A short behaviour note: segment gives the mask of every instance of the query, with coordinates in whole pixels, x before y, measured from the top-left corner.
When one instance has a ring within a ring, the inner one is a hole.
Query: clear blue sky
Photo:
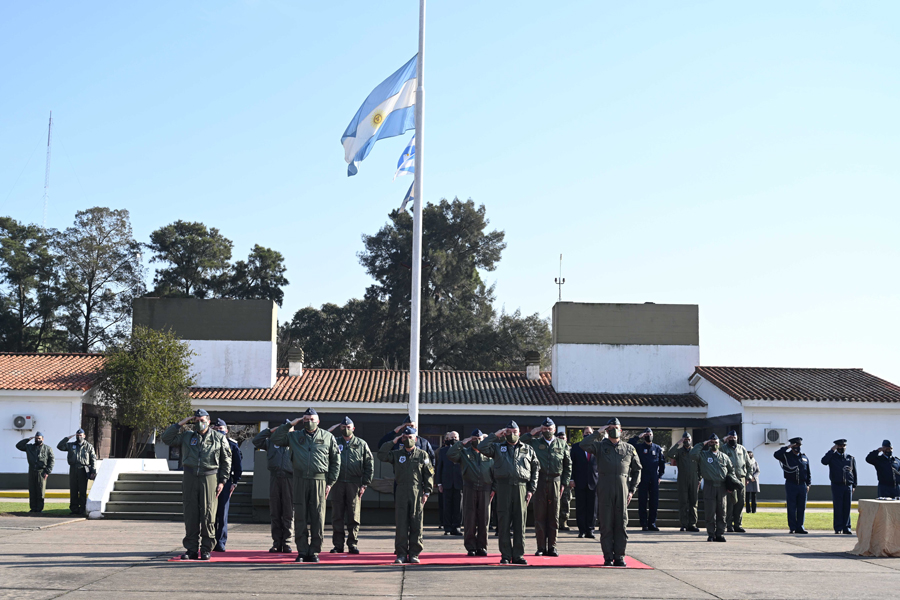
[[[701,317],[701,362],[712,365],[860,367],[900,383],[898,244],[900,57],[900,4],[893,2],[597,2],[479,2],[431,0],[427,33],[427,200],[458,196],[485,204],[493,226],[506,231],[508,246],[498,271],[488,274],[505,309],[548,315],[555,298],[559,254],[564,253],[564,300],[603,302],[698,303]],[[41,222],[46,122],[52,108],[55,122],[49,226],[64,228],[79,209],[97,205],[130,210],[137,239],[176,219],[204,221],[235,242],[235,258],[244,258],[255,242],[285,254],[289,279],[282,320],[299,308],[361,296],[369,280],[356,260],[361,234],[376,231],[401,201],[410,179],[390,180],[408,135],[378,142],[356,177],[348,178],[339,137],[367,93],[416,52],[417,1],[216,2],[5,2],[0,9],[0,211],[25,222]]]

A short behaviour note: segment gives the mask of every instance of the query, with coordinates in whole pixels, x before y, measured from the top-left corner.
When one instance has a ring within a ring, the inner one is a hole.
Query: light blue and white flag
[[[401,211],[405,211],[407,207],[408,203],[414,202],[414,189],[415,181],[413,181],[406,195],[400,208]]]
[[[398,161],[397,170],[394,176],[394,181],[398,176],[402,176],[408,173],[415,174],[415,136],[414,134]]]
[[[363,103],[351,121],[343,135],[341,141],[345,151],[345,159],[348,164],[348,177],[358,173],[358,164],[366,158],[375,142],[380,139],[400,135],[409,130],[415,128],[415,94],[417,82],[417,55],[375,88]]]

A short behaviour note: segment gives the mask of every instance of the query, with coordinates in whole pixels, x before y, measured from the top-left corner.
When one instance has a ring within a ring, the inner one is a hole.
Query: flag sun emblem
[[[379,112],[380,113],[375,113],[372,118],[372,125],[376,128],[380,127],[384,120],[384,115]]]

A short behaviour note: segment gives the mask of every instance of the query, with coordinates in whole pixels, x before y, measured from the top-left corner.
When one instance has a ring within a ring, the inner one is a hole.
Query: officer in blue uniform
[[[642,476],[638,487],[639,507],[639,517],[643,531],[660,531],[656,524],[659,501],[659,489],[660,481],[665,471],[666,459],[660,446],[652,443],[653,435],[651,428],[646,428],[641,434],[639,443],[635,446],[640,460]]]
[[[215,534],[216,544],[212,552],[225,552],[228,534],[228,518],[230,507],[230,498],[242,476],[242,456],[239,446],[235,440],[227,437],[228,428],[223,419],[217,419],[216,425],[213,429],[225,435],[230,447],[232,458],[230,476],[218,498],[217,512],[215,522]]]
[[[857,485],[858,479],[855,458],[846,453],[847,439],[839,439],[834,441],[834,445],[821,460],[822,464],[828,466],[833,502],[833,525],[835,534],[852,534],[851,527],[851,511],[852,493]]]
[[[878,497],[889,498],[895,498],[900,497],[900,460],[892,454],[892,446],[890,440],[883,440],[882,446],[869,453],[866,458],[866,462],[873,465],[876,470],[878,482],[877,490]]]
[[[791,533],[802,534],[809,534],[804,528],[805,514],[808,493],[811,483],[810,467],[808,457],[801,452],[802,438],[796,437],[789,440],[790,445],[781,448],[774,453],[774,458],[780,462],[784,474],[788,522]]]

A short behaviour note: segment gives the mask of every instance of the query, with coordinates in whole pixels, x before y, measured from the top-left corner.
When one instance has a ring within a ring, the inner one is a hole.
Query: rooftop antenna
[[[50,116],[48,126],[47,153],[46,158],[45,179],[43,201],[43,222],[42,227],[46,230],[46,223],[49,195],[50,175],[51,153],[52,116],[52,111],[50,111]]]
[[[561,293],[562,286],[565,282],[565,280],[562,276],[562,262],[563,256],[564,255],[560,254],[560,277],[553,279],[558,286],[559,290],[559,302],[562,302]]]

